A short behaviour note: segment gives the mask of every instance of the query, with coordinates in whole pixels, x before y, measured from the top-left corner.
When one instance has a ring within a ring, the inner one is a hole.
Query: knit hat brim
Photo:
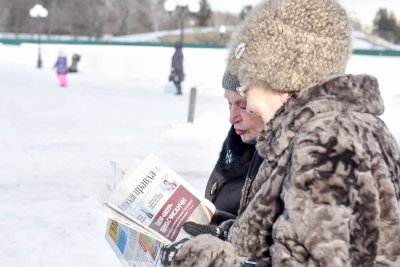
[[[237,77],[231,74],[230,73],[228,68],[226,68],[226,69],[223,76],[222,81],[222,87],[225,89],[236,91],[236,88],[240,86],[240,85],[239,81]]]

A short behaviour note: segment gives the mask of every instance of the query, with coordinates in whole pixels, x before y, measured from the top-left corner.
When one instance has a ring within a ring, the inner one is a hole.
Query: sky
[[[364,24],[371,24],[376,13],[379,8],[386,8],[394,12],[397,16],[400,22],[400,0],[338,0],[347,10],[349,15],[358,19]],[[249,5],[254,5],[262,1],[260,0],[232,0],[227,3],[226,1],[218,0],[208,0],[211,7],[214,10],[226,11],[234,13],[238,13],[242,10],[244,6]]]
[[[228,2],[227,1],[219,0],[208,0],[208,4],[209,3],[212,10],[219,11],[225,11],[234,13],[238,13],[242,10],[244,6],[249,5],[254,5],[261,1],[259,0],[232,0]]]
[[[115,160],[122,168],[127,169],[152,152],[200,191],[203,192],[229,127],[228,118],[228,104],[223,95],[224,91],[220,86],[227,53],[225,49],[184,48],[186,80],[183,85],[184,96],[175,96],[173,88],[167,81],[173,48],[160,47],[49,45],[42,45],[43,69],[36,69],[38,45],[4,46],[0,44],[0,225],[2,231],[0,241],[1,267],[27,266],[32,267],[102,267],[121,266],[104,238],[107,219],[101,210],[101,205],[97,197],[97,186],[114,175],[109,160]],[[400,142],[400,125],[397,118],[400,113],[400,99],[398,71],[400,67],[400,57],[350,56],[347,73],[370,73],[378,78],[386,108],[382,118]],[[66,89],[59,86],[52,66],[59,49],[64,50],[70,60],[73,53],[79,53],[81,57],[77,73],[68,75],[69,85]],[[188,123],[189,92],[192,87],[197,89],[194,123]]]

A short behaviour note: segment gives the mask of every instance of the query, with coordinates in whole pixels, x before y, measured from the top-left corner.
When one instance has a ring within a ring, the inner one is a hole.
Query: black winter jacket
[[[242,190],[246,178],[246,174],[253,179],[257,173],[258,168],[262,161],[261,157],[255,151],[255,146],[243,142],[232,126],[229,131],[227,136],[224,142],[217,162],[209,178],[205,192],[205,197],[215,204],[217,211],[214,215],[211,223],[218,225],[227,220],[236,218],[238,212]],[[251,167],[249,172],[250,165]]]

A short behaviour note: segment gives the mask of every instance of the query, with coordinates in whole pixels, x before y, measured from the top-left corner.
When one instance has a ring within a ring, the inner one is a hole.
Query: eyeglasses
[[[247,98],[247,96],[245,92],[249,89],[249,86],[247,85],[243,86],[240,86],[236,88],[237,93],[239,93],[241,97],[246,98]]]

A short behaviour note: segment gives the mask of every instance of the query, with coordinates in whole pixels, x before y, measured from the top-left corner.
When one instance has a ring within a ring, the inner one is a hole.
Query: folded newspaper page
[[[133,266],[137,267],[162,266],[158,260],[160,248],[166,244],[143,233],[137,231],[109,218],[107,226],[105,238],[124,267]]]
[[[121,171],[114,163],[114,170],[119,181],[113,185],[107,184],[107,192],[102,194],[104,201],[103,209],[109,218],[106,231],[106,239],[125,266],[156,266],[160,247],[190,236],[181,228],[186,221],[192,221],[202,224],[208,224],[215,210],[214,206],[181,177],[154,155],[150,155],[135,168],[126,172]]]

